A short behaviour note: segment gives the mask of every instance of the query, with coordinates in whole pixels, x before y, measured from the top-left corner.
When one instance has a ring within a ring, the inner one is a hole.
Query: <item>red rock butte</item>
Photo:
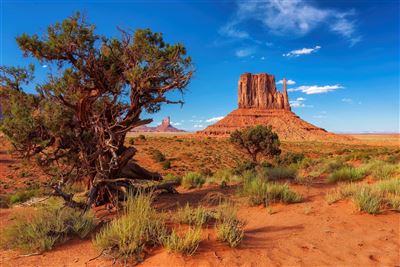
[[[221,137],[228,136],[235,130],[258,125],[271,125],[273,129],[279,136],[281,140],[298,141],[342,141],[349,140],[349,138],[330,133],[303,120],[291,111],[286,85],[286,79],[282,81],[283,87],[282,94],[276,87],[274,75],[263,73],[257,74],[245,73],[240,76],[238,84],[238,109],[234,110],[221,120],[201,131],[196,133],[203,135]]]

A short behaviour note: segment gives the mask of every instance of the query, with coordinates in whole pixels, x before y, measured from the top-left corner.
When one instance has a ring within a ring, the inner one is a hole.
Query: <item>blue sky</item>
[[[183,107],[171,105],[164,106],[158,114],[152,115],[155,124],[160,123],[163,117],[169,115],[176,127],[188,130],[200,130],[228,113],[237,107],[237,82],[240,74],[246,72],[274,74],[277,82],[284,77],[293,81],[288,87],[293,111],[307,121],[333,132],[362,132],[366,131],[389,132],[399,132],[399,35],[399,1],[343,1],[311,1],[307,0],[279,1],[175,1],[7,1],[1,0],[1,65],[23,65],[33,62],[37,65],[37,79],[43,80],[48,70],[32,60],[23,58],[14,38],[24,32],[44,34],[48,25],[61,20],[77,11],[84,13],[88,21],[97,25],[97,33],[109,36],[118,36],[117,26],[124,28],[150,28],[154,31],[163,33],[166,41],[171,43],[180,42],[186,46],[189,54],[193,58],[195,73],[184,97],[185,103]]]

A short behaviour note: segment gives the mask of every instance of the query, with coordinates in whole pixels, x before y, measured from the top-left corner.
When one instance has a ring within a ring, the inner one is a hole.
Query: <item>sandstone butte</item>
[[[142,126],[132,129],[132,132],[184,132],[186,131],[182,130],[176,128],[171,125],[170,117],[168,116],[162,120],[161,124],[155,127]]]
[[[281,140],[296,141],[350,141],[351,138],[328,132],[324,129],[313,125],[303,120],[292,111],[289,102],[285,79],[283,79],[283,89],[282,94],[276,87],[274,75],[263,73],[257,74],[245,73],[240,76],[238,84],[238,108],[230,113],[221,120],[201,131],[196,134],[217,137],[225,137],[235,130],[258,125],[271,125],[273,129],[279,136]]]

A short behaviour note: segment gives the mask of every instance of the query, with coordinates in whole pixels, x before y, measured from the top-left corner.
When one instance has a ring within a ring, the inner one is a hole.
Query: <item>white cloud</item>
[[[244,39],[249,37],[249,34],[245,31],[235,28],[237,23],[237,22],[232,21],[221,28],[220,27],[219,34],[226,36],[235,38]]]
[[[202,120],[194,120],[192,119],[188,121],[193,122],[200,123],[204,121]],[[194,117],[195,117],[195,116],[194,115]]]
[[[301,55],[311,54],[312,53],[317,51],[322,47],[318,45],[313,48],[305,48],[294,50],[291,51],[285,54],[283,54],[283,56],[288,57],[297,57]]]
[[[287,90],[290,92],[301,91],[301,92],[309,95],[312,94],[316,94],[325,93],[337,90],[338,89],[344,88],[344,87],[338,84],[334,85],[330,85],[320,86],[315,85],[309,86],[300,86],[296,88],[291,88]]]
[[[218,116],[220,117],[215,117],[205,120],[205,122],[211,123],[212,122],[216,122],[224,118],[224,116]]]
[[[311,108],[313,107],[312,105],[308,105],[304,104],[304,100],[305,102],[306,100],[307,99],[300,97],[295,100],[289,101],[291,107],[296,108],[307,107]]]
[[[264,44],[268,47],[272,47],[273,45],[273,43],[271,42],[267,42]]]
[[[45,64],[41,66],[43,67],[41,68],[47,68],[49,66]]]
[[[265,57],[263,56],[259,59],[264,60],[265,60]]]
[[[297,83],[293,80],[290,80],[290,79],[286,81],[287,86],[288,85],[293,85]],[[283,80],[280,80],[276,83],[279,84],[283,84]]]
[[[174,126],[179,126],[183,124],[180,122],[172,122],[170,123]]]
[[[205,126],[201,124],[196,124],[192,127],[197,128],[202,128]]]
[[[322,27],[326,27],[331,31],[348,39],[352,46],[361,39],[357,33],[354,16],[357,15],[352,10],[340,11],[335,9],[323,8],[316,6],[312,1],[304,0],[272,0],[266,1],[238,0],[238,7],[235,15],[232,20],[228,22],[225,26],[220,29],[219,33],[224,36],[240,38],[251,38],[248,32],[241,30],[245,23],[254,21],[259,23],[273,34],[278,35],[303,36],[316,29]]]
[[[351,103],[354,101],[352,99],[348,98],[344,98],[340,100],[343,102],[347,103]]]
[[[246,57],[252,55],[254,53],[254,49],[252,48],[242,48],[244,49],[240,49],[235,52],[235,55],[238,57],[243,58],[241,57]]]

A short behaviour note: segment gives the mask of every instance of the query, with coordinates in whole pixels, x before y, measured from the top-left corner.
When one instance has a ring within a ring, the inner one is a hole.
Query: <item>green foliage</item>
[[[370,185],[366,184],[354,184],[352,183],[344,185],[339,188],[332,191],[327,194],[326,199],[329,204],[331,204],[339,200],[347,198],[351,198],[357,206],[360,211],[364,211],[373,214],[380,213],[382,209],[392,209],[400,211],[400,179],[390,179],[375,183]]]
[[[376,214],[380,212],[381,203],[381,199],[375,194],[374,193],[370,187],[361,187],[355,194],[353,199],[357,206],[360,211],[364,211],[370,214]]]
[[[328,176],[328,180],[329,182],[346,181],[354,181],[359,180],[365,177],[367,171],[363,168],[347,167],[343,167],[335,171]]]
[[[129,138],[128,141],[129,146],[130,145],[134,145],[135,143],[135,138]]]
[[[244,172],[247,171],[251,171],[255,169],[257,165],[257,164],[252,161],[242,161],[241,163],[240,161],[234,169],[234,173],[240,175]]]
[[[398,164],[393,164],[387,163],[383,161],[377,160],[373,160],[362,166],[366,169],[366,170],[373,178],[377,179],[384,180],[396,177],[396,176],[400,177],[400,168]]]
[[[89,212],[84,214],[80,211],[67,207],[62,207],[55,205],[57,206],[46,206],[40,207],[38,211],[31,216],[26,215],[26,216],[17,217],[12,225],[6,228],[3,232],[2,246],[6,248],[17,249],[27,252],[41,252],[52,249],[55,245],[63,243],[75,236],[82,238],[86,237],[95,227],[95,219],[93,214]]]
[[[21,203],[25,202],[33,197],[41,195],[40,194],[40,190],[35,189],[33,190],[29,190],[19,191],[15,193],[8,196],[8,201],[9,205],[18,204],[16,203]]]
[[[267,168],[265,169],[265,173],[270,180],[289,179],[295,179],[297,175],[297,171],[296,168],[292,167],[275,167],[273,168]]]
[[[102,251],[106,251],[114,257],[125,260],[130,257],[134,257],[136,260],[140,261],[145,248],[150,245],[159,244],[165,233],[164,223],[159,218],[157,211],[150,206],[154,197],[150,194],[139,193],[134,195],[130,194],[126,201],[123,213],[119,218],[115,219],[101,229],[94,239],[94,245]]]
[[[287,152],[287,153],[275,158],[275,162],[279,165],[282,165],[287,166],[293,164],[297,164],[304,160],[305,159],[305,155],[302,153]]]
[[[181,183],[182,178],[174,175],[170,173],[166,174],[163,178],[164,181],[176,181],[180,183]]]
[[[232,133],[229,140],[239,148],[248,153],[252,161],[256,163],[257,161],[257,155],[261,154],[268,157],[272,157],[281,154],[280,143],[278,135],[272,131],[272,127],[270,126],[256,125],[258,126],[248,128],[241,131],[237,130]]]
[[[297,203],[302,201],[302,197],[295,192],[291,190],[290,189],[288,185],[289,184],[269,183],[268,186],[267,194],[268,200],[269,201],[275,202],[276,201],[284,203]]]
[[[199,227],[194,228],[190,227],[188,231],[183,234],[183,236],[178,235],[174,229],[171,234],[164,237],[163,240],[163,244],[166,249],[172,252],[176,252],[184,254],[189,256],[193,255],[196,251],[202,239],[201,237],[202,233],[202,229]]]
[[[200,188],[205,183],[205,179],[201,174],[194,172],[188,172],[182,179],[182,183],[181,181],[182,186],[188,189],[195,188]]]
[[[182,208],[181,206],[177,211],[176,216],[177,222],[192,225],[200,226],[206,223],[210,217],[204,207],[199,206],[195,208],[190,207],[189,203],[185,203],[187,204]]]
[[[156,149],[152,151],[152,157],[155,162],[162,162],[166,160],[166,159],[163,153],[160,151]]]
[[[138,136],[138,140],[145,141],[146,141],[146,137],[142,134],[141,134]]]
[[[223,242],[227,242],[230,247],[237,247],[243,239],[244,235],[243,224],[237,217],[237,209],[232,203],[226,202],[219,206],[215,216],[217,220],[215,227],[217,235],[217,239]]]
[[[165,160],[161,162],[161,165],[164,170],[170,169],[171,167],[171,161],[169,160]]]

